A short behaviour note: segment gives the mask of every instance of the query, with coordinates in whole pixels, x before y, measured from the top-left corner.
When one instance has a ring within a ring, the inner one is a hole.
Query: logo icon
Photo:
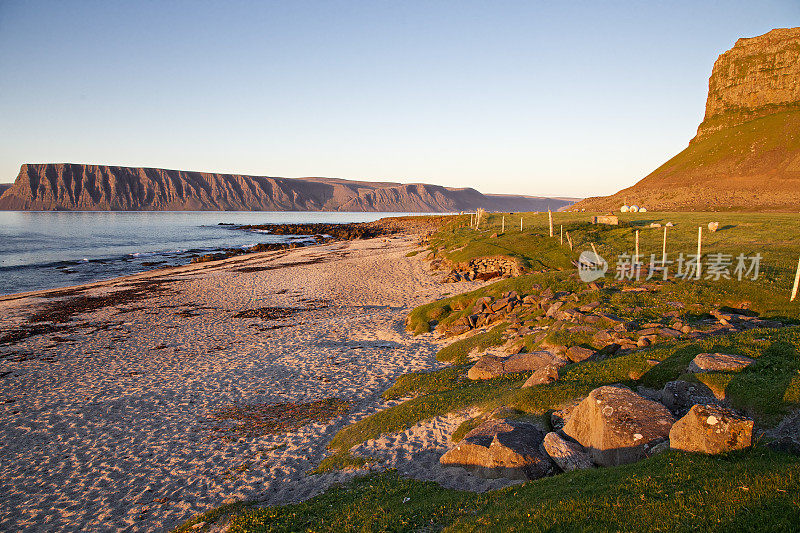
[[[599,255],[592,251],[583,251],[580,255],[578,261],[578,268],[580,279],[585,282],[589,283],[605,276],[605,275],[608,270],[608,263]]]

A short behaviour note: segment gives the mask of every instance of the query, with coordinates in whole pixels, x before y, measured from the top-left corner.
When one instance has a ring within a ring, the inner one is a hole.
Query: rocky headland
[[[710,77],[705,117],[687,148],[634,185],[610,196],[589,198],[575,206],[591,211],[619,209],[624,204],[644,205],[651,210],[796,211],[800,195],[800,28],[780,28],[757,37],[739,39],[733,48],[718,57]]]
[[[455,212],[482,208],[492,211],[528,211],[555,210],[571,204],[572,200],[539,197],[483,194],[472,188],[453,188],[421,183],[368,182],[331,178],[287,178],[116,166],[48,163],[44,164],[23,164],[12,187],[0,195],[0,210],[83,210],[158,211],[162,210],[231,211],[331,211],[354,212]]]

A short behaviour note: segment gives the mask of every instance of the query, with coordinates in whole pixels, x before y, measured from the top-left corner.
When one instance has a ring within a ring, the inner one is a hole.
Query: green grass
[[[800,137],[790,134],[796,132],[800,118],[800,112],[795,109],[768,115],[706,135],[701,140],[693,142],[687,148],[660,167],[656,172],[665,169],[677,170],[702,168],[725,161],[737,162],[756,156],[751,150],[755,142],[759,144],[759,155],[773,150],[788,151],[800,151]],[[705,126],[719,126],[731,122],[746,120],[747,117],[733,113],[719,115],[704,123]]]
[[[357,469],[362,468],[368,463],[367,459],[362,457],[351,454],[348,450],[336,450],[335,452],[324,458],[316,468],[309,473],[316,474],[338,470],[344,470],[349,468],[353,468]]]
[[[475,334],[470,336],[456,341],[441,349],[437,353],[437,360],[444,362],[450,362],[454,364],[466,364],[468,361],[468,354],[475,350],[483,351],[490,347],[503,344],[503,335],[508,324],[505,321],[496,325],[487,331]]]
[[[740,254],[751,257],[758,253],[763,256],[758,280],[671,280],[656,294],[631,293],[601,294],[603,298],[617,308],[636,307],[638,313],[628,314],[629,319],[654,320],[675,309],[672,302],[679,301],[688,306],[687,313],[699,314],[721,306],[750,306],[765,317],[800,320],[800,305],[788,301],[800,251],[800,214],[651,213],[621,214],[621,226],[592,225],[588,221],[590,213],[553,213],[556,228],[563,225],[573,239],[575,252],[558,245],[559,239],[542,237],[547,230],[547,214],[523,214],[527,230],[513,238],[510,228],[503,237],[515,242],[508,255],[523,258],[529,263],[534,256],[550,258],[559,254],[563,261],[576,257],[579,251],[591,250],[591,243],[609,263],[610,270],[605,279],[610,286],[624,284],[613,280],[619,254],[634,252],[635,231],[639,229],[641,257],[648,263],[651,253],[661,257],[663,228],[648,228],[651,221],[663,224],[671,220],[677,226],[668,229],[668,258],[676,259],[679,253],[696,253],[697,228],[713,220],[720,222],[720,230],[715,233],[703,230],[703,254],[720,253],[736,257]],[[535,293],[534,285],[572,291],[586,288],[567,261],[535,273],[500,281],[471,292],[432,302],[414,309],[408,317],[408,330],[416,334],[430,331],[431,320],[445,325],[470,313],[476,298],[488,295],[498,298],[503,291],[516,290],[522,294]],[[487,253],[484,234],[468,228],[447,226],[431,238],[431,246],[439,256],[461,261]],[[486,233],[499,229],[498,214],[488,217]],[[541,238],[550,244],[544,250],[541,245]],[[462,217],[455,217],[450,226],[455,226]],[[647,280],[643,279],[634,284],[647,285]],[[581,303],[591,301],[588,295]],[[544,263],[559,263],[549,259]]]
[[[337,486],[304,503],[279,507],[258,508],[250,505],[226,509],[216,515],[230,515],[230,533],[309,531],[583,531],[795,531],[800,520],[800,458],[757,448],[727,455],[709,456],[669,451],[636,464],[568,473],[497,491],[479,494],[444,489],[434,483],[405,479],[393,471],[364,477],[342,486]]]

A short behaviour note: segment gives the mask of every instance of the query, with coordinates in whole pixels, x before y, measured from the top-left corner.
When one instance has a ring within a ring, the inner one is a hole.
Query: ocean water
[[[279,212],[48,212],[0,211],[0,294],[5,294],[69,286],[141,272],[155,268],[188,263],[193,255],[223,248],[246,248],[259,243],[281,243],[304,238],[238,230],[224,224],[307,223],[317,222],[332,223],[363,222],[376,220],[385,216],[400,216],[413,213]]]

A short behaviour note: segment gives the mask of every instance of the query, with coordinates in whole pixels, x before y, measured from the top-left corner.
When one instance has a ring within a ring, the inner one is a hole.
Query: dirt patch
[[[263,435],[288,432],[294,431],[306,425],[317,422],[327,422],[348,412],[350,408],[350,402],[337,398],[329,398],[306,403],[256,404],[246,405],[237,404],[224,407],[214,412],[211,417],[219,424],[210,428],[212,437],[219,438],[256,437]]]

